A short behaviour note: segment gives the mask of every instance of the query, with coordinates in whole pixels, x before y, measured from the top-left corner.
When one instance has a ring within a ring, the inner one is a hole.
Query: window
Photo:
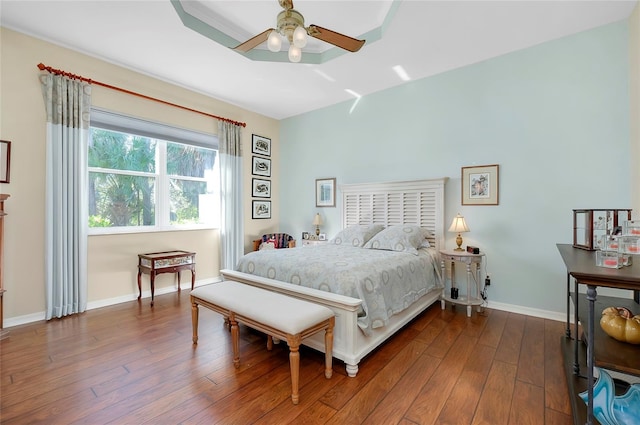
[[[217,148],[217,139],[212,136],[98,110],[92,110],[88,156],[89,234],[117,233],[174,229],[209,228],[219,224],[219,178]]]

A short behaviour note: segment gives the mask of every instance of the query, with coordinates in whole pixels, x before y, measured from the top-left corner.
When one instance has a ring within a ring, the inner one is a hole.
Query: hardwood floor
[[[448,306],[443,312],[438,302],[362,362],[357,378],[347,378],[343,362],[334,360],[334,377],[325,380],[323,355],[304,346],[301,350],[300,383],[300,405],[291,404],[287,345],[282,343],[267,352],[265,336],[241,326],[241,368],[233,368],[230,337],[220,316],[201,307],[198,346],[191,345],[191,317],[188,291],[158,296],[152,309],[147,299],[94,310],[73,317],[11,328],[9,338],[1,341],[1,382],[0,423],[5,424],[252,424],[433,424],[548,425],[573,424],[559,341],[564,332],[564,323],[488,309],[467,319],[465,308]]]

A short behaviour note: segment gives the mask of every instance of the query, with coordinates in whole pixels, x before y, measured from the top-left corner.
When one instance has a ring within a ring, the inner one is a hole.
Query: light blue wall
[[[351,113],[352,101],[284,120],[281,124],[280,146],[281,180],[280,228],[295,235],[312,230],[311,221],[318,210],[326,219],[323,229],[330,237],[340,230],[340,208],[315,208],[314,183],[316,178],[336,177],[338,183],[368,182],[450,177],[446,190],[446,221],[448,225],[457,211],[464,215],[472,232],[463,235],[465,244],[478,245],[487,255],[492,284],[489,294],[490,301],[552,312],[565,312],[565,270],[555,244],[572,242],[572,208],[630,208],[630,165],[628,70],[628,29],[625,21],[565,38],[363,97]],[[460,206],[461,166],[500,164],[500,201],[498,206]],[[454,247],[454,235],[447,234],[447,248]]]

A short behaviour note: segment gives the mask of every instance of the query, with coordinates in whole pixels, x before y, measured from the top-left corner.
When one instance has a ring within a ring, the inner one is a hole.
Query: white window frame
[[[150,226],[88,227],[88,235],[102,235],[193,230],[219,228],[219,217],[211,223],[204,224],[170,225],[170,198],[168,185],[169,179],[175,179],[194,181],[203,181],[205,179],[181,176],[167,175],[166,152],[167,142],[173,142],[211,149],[219,151],[217,135],[204,133],[138,118],[124,115],[114,112],[96,108],[92,108],[90,126],[92,127],[148,137],[155,140],[157,144],[156,159],[156,173],[129,171],[121,173],[123,174],[156,178],[156,225]],[[219,152],[214,167],[214,180],[217,187],[214,192],[219,198],[220,194],[219,179]],[[106,172],[102,168],[88,167],[88,171]],[[118,173],[118,170],[109,170],[110,173]]]

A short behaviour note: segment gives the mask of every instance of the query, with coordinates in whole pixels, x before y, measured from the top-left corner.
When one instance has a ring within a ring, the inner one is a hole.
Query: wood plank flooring
[[[465,308],[448,306],[443,312],[438,302],[361,362],[357,378],[347,378],[343,362],[334,360],[334,377],[325,380],[323,355],[304,346],[301,350],[300,383],[300,405],[291,405],[287,344],[282,343],[266,351],[266,337],[241,325],[241,368],[233,368],[230,336],[220,316],[201,307],[198,346],[191,344],[191,317],[188,291],[158,296],[152,309],[147,299],[94,310],[72,317],[10,328],[9,338],[1,341],[0,423],[7,425],[26,424],[336,424],[569,425],[573,423],[559,340],[564,333],[564,323],[488,309],[467,319]]]

